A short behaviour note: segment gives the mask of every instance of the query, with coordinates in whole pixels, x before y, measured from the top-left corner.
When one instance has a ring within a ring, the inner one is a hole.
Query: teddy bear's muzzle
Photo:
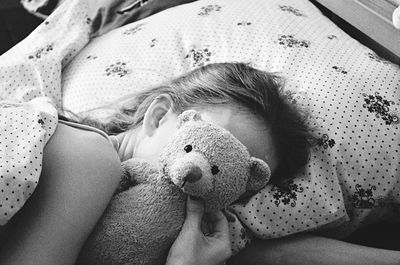
[[[181,188],[184,192],[192,195],[201,197],[206,195],[213,187],[211,172],[211,168],[208,161],[201,153],[197,152],[191,152],[175,160],[173,164],[170,167],[169,173],[172,181],[175,185]]]
[[[186,184],[186,182],[193,183],[201,179],[202,177],[202,170],[197,166],[193,166],[186,174],[183,179]]]

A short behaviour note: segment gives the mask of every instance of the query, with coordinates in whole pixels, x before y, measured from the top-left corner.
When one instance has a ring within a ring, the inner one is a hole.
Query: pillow
[[[65,108],[78,113],[95,107],[130,93],[155,85],[206,64],[220,62],[249,62],[256,68],[280,73],[287,78],[286,90],[293,100],[309,107],[313,125],[318,136],[305,172],[300,174],[285,190],[269,185],[245,204],[234,205],[232,209],[240,220],[237,225],[244,224],[252,234],[262,238],[273,238],[322,227],[328,224],[346,224],[344,230],[334,236],[344,235],[362,223],[373,222],[364,220],[378,205],[364,204],[362,191],[367,191],[370,201],[378,202],[378,196],[386,196],[393,191],[400,198],[398,184],[394,176],[398,176],[400,142],[399,123],[400,101],[400,71],[399,67],[381,58],[345,33],[324,16],[307,0],[204,0],[172,8],[137,22],[124,26],[95,39],[68,65],[63,74],[63,104]],[[246,243],[246,230],[237,227],[238,234],[232,234],[232,241],[242,245]],[[389,189],[382,185],[388,183]]]
[[[64,72],[64,106],[73,111],[80,112],[121,96],[164,81],[207,63],[215,62],[240,61],[250,62],[259,68],[282,72],[288,76],[297,76],[291,79],[300,81],[307,77],[306,72],[297,70],[317,66],[309,63],[322,57],[320,51],[328,44],[328,49],[335,46],[335,40],[326,39],[326,28],[314,22],[313,14],[320,15],[315,7],[306,1],[295,4],[301,11],[282,2],[270,1],[255,1],[250,4],[241,3],[241,1],[199,1],[170,9],[156,15],[122,27],[95,39],[89,44]],[[298,25],[297,17],[308,18]],[[339,35],[343,34],[335,28],[333,34]],[[320,16],[326,27],[331,25]]]
[[[382,74],[389,69],[393,74],[397,73],[398,68],[380,58],[376,54],[347,35],[321,14],[317,8],[307,1],[262,1],[253,0],[252,4],[235,1],[229,2],[218,0],[214,1],[200,1],[176,7],[120,28],[93,40],[64,71],[63,81],[64,93],[64,107],[76,112],[84,111],[124,95],[161,82],[174,77],[206,63],[240,61],[249,62],[264,70],[280,72],[289,79],[288,87],[301,89],[317,87],[322,83],[334,84],[342,77],[347,77],[340,83],[355,87],[348,81],[350,73],[362,78],[379,76],[383,82],[393,86],[395,80],[383,78]],[[338,75],[342,71],[349,71],[348,75],[344,74]]]

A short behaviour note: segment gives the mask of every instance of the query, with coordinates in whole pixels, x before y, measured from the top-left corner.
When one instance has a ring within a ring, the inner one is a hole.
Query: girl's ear
[[[253,157],[252,156],[250,160],[251,166],[251,172],[246,186],[246,190],[251,191],[257,191],[261,189],[267,184],[269,180],[271,175],[271,171],[267,163],[264,161],[260,159]]]
[[[179,128],[185,123],[189,121],[198,121],[202,120],[200,113],[194,110],[188,110],[186,111],[185,111],[179,115],[178,128]]]
[[[165,116],[168,112],[168,111],[172,110],[172,101],[171,97],[167,94],[161,94],[155,98],[146,111],[144,117],[143,122],[143,126],[144,132],[147,136],[151,137],[159,126],[160,123]]]

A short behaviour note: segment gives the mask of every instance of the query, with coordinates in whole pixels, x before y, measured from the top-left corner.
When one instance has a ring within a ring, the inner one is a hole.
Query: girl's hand
[[[231,255],[231,248],[230,244],[228,223],[226,218],[221,211],[204,215],[204,204],[195,198],[188,196],[186,219],[178,237],[170,249],[167,261],[167,265],[214,265],[223,264]],[[204,225],[208,228],[207,231],[201,230]]]

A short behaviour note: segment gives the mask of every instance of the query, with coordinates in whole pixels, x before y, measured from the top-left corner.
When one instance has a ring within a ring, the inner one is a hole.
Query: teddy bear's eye
[[[191,152],[193,148],[192,147],[191,145],[186,145],[184,148],[184,149],[187,153]]]
[[[217,175],[215,174],[219,173],[219,169],[218,166],[214,165],[213,167],[212,165],[211,171],[213,175]]]

